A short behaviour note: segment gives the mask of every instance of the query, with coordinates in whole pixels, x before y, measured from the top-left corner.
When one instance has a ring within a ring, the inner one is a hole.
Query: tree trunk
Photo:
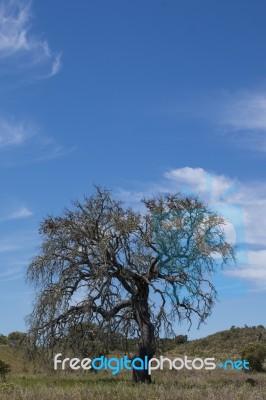
[[[154,355],[156,349],[155,344],[154,327],[151,321],[148,300],[149,292],[149,288],[148,283],[142,281],[138,287],[138,292],[134,299],[133,299],[135,319],[139,327],[141,337],[138,344],[138,353],[132,358],[138,358],[142,359],[145,366],[145,358],[149,361]],[[147,369],[141,370],[133,369],[133,380],[136,382],[142,382],[151,383],[151,376],[149,374]],[[141,363],[139,361],[139,366]]]

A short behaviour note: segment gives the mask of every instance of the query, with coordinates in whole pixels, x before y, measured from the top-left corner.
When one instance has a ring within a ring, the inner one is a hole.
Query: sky
[[[266,26],[265,21],[266,5],[263,0],[227,0],[216,2],[209,0],[136,0],[62,1],[0,0],[0,183],[1,191],[0,214],[0,333],[7,334],[14,330],[26,331],[25,316],[30,313],[34,296],[25,278],[27,266],[37,252],[40,241],[38,230],[40,221],[48,215],[60,215],[65,207],[71,207],[71,201],[93,193],[93,184],[99,184],[111,189],[116,197],[137,208],[141,197],[176,191],[198,195],[228,219],[227,236],[238,246],[237,263],[218,272],[215,280],[219,298],[211,316],[199,330],[195,324],[188,333],[186,324],[176,326],[176,333],[196,338],[235,326],[266,324],[262,306],[266,299],[266,219],[264,213],[266,206]]]

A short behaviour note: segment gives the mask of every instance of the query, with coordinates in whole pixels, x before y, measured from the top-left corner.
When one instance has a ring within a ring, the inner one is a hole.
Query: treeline
[[[6,336],[2,334],[0,334],[0,345],[8,345],[12,347],[19,348],[23,346],[27,339],[27,334],[23,332],[15,331],[10,333]]]
[[[101,334],[93,335],[91,331],[89,336],[88,333],[88,329],[85,335],[84,331],[80,331],[75,330],[75,332],[70,332],[63,338],[54,338],[54,345],[57,341],[56,346],[59,350],[61,346],[65,349],[68,347],[73,350],[78,350],[78,353],[84,353],[93,347],[98,352],[100,348],[106,353],[106,346],[108,343],[108,351],[114,351],[129,352],[134,353],[138,344],[138,338],[127,338],[119,333],[112,333],[100,335]],[[28,334],[24,332],[15,331],[6,335],[0,334],[0,345],[7,345],[13,348],[21,349],[21,348],[25,347],[29,340]],[[178,335],[173,338],[157,338],[158,349],[163,352],[169,351],[179,345],[187,343],[188,339],[188,335]]]

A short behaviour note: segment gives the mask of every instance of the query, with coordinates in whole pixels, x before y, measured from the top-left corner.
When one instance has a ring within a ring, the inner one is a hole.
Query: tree
[[[9,332],[8,339],[8,344],[12,347],[18,348],[22,348],[25,343],[27,339],[27,334],[23,332],[15,331],[10,333]]]
[[[195,198],[181,196],[180,194],[160,196],[142,200],[145,207],[145,213],[126,208],[122,202],[113,199],[109,190],[96,186],[96,193],[80,202],[74,202],[72,210],[66,208],[60,217],[47,216],[40,224],[42,243],[38,254],[29,265],[27,275],[29,282],[36,286],[36,300],[31,314],[28,319],[30,326],[30,333],[36,343],[51,346],[54,340],[62,337],[74,327],[80,324],[92,323],[100,326],[103,332],[120,332],[129,337],[139,336],[137,355],[143,359],[146,355],[150,359],[155,354],[156,348],[155,338],[164,327],[167,334],[173,334],[172,325],[176,319],[192,321],[193,313],[197,316],[200,324],[209,316],[216,298],[216,291],[210,279],[219,264],[226,264],[234,260],[234,249],[225,239],[223,228],[226,220],[209,209],[207,205]],[[142,374],[134,374],[136,380],[151,382],[148,372],[144,370]]]
[[[178,345],[186,343],[188,339],[188,336],[186,335],[179,335],[175,337],[174,340],[175,344]]]

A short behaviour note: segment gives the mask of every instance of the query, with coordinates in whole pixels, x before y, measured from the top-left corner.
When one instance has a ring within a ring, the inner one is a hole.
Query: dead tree
[[[147,212],[141,213],[125,207],[122,202],[114,200],[108,190],[97,187],[94,196],[84,198],[83,202],[75,201],[73,209],[67,209],[58,217],[49,216],[42,221],[40,228],[42,243],[38,254],[29,265],[27,275],[29,282],[37,288],[35,302],[32,312],[29,316],[30,334],[37,346],[50,346],[55,342],[59,342],[79,324],[93,324],[101,328],[101,332],[122,332],[131,337],[139,336],[138,358],[153,357],[156,351],[155,338],[164,328],[167,335],[172,333],[172,323],[177,319],[190,321],[193,314],[197,315],[201,324],[210,314],[216,298],[216,291],[210,279],[217,268],[217,254],[221,256],[220,263],[228,264],[234,260],[234,248],[225,241],[223,227],[225,220],[196,198],[183,197],[179,194],[160,196],[143,201]],[[150,382],[147,370],[142,373],[134,371],[135,381]]]

